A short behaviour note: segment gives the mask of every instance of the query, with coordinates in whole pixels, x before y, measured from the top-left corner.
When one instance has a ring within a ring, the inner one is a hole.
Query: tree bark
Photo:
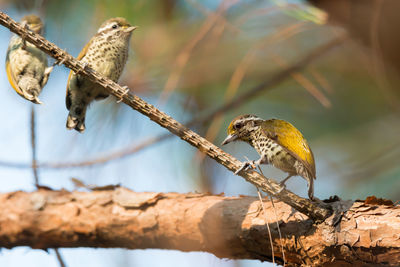
[[[222,258],[239,259],[258,259],[264,261],[271,261],[271,249],[264,214],[260,211],[258,198],[245,196],[235,197],[226,197],[218,195],[163,193],[136,193],[125,188],[118,188],[113,190],[86,192],[51,191],[42,189],[31,193],[18,191],[10,193],[0,194],[0,246],[7,248],[18,246],[28,246],[38,249],[44,249],[58,247],[116,247],[134,249],[154,248],[187,251],[206,251]],[[308,265],[315,266],[375,266],[379,264],[386,266],[398,266],[400,259],[400,210],[398,206],[370,205],[363,202],[343,201],[333,202],[334,214],[321,224],[314,224],[311,219],[282,202],[275,203],[278,220],[283,238],[281,242],[277,231],[275,214],[270,202],[265,199],[268,222],[272,232],[274,250],[277,262],[283,263],[280,245],[282,241],[288,266]]]

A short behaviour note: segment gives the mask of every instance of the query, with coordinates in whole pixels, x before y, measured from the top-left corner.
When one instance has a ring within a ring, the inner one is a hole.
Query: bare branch
[[[189,127],[196,125],[201,124],[221,115],[226,112],[241,105],[258,94],[272,88],[289,77],[293,73],[289,71],[295,69],[299,71],[303,69],[315,60],[324,55],[343,42],[344,38],[341,37],[319,47],[314,50],[302,58],[293,65],[282,70],[273,75],[265,81],[242,94],[232,100],[225,103],[221,106],[213,111],[203,116],[194,119],[185,124]],[[168,139],[175,135],[168,133],[149,138],[131,145],[127,148],[113,152],[111,152],[103,156],[88,160],[76,162],[51,162],[37,163],[38,167],[45,169],[74,168],[84,167],[107,163],[131,155],[158,143]],[[4,161],[0,161],[0,166],[20,169],[32,167],[28,164]],[[324,81],[324,88],[330,88]],[[239,101],[244,97],[245,97],[245,101]]]
[[[59,262],[59,266],[62,267],[66,267],[66,265],[60,252],[59,249],[54,249],[54,251],[56,255],[57,261]]]
[[[293,78],[295,80],[315,98],[326,108],[330,108],[332,105],[330,101],[313,83],[302,74],[299,72],[293,72],[291,75]],[[272,55],[272,59],[279,65],[282,67],[286,67],[287,63],[278,55]]]
[[[154,193],[135,193],[123,187],[115,190],[87,192],[76,192],[40,190],[31,193],[18,191],[10,193],[0,194],[0,247],[29,246],[33,248],[43,249],[53,247],[119,247],[133,249],[155,248],[188,251],[206,251],[222,258],[271,260],[271,247],[264,219],[264,214],[259,212],[259,200],[255,197],[226,197],[200,194]],[[400,210],[399,206],[368,205],[363,202],[339,201],[333,203],[333,209],[338,216],[332,216],[318,226],[301,213],[293,211],[291,207],[279,201],[274,203],[279,216],[279,221],[286,260],[289,265],[318,266],[376,266],[384,263],[388,266],[397,266],[400,261],[400,240],[399,236]],[[276,261],[282,264],[282,253],[279,248],[281,243],[277,229],[272,204],[265,200],[266,215],[269,219]]]
[[[324,44],[307,54],[292,65],[278,72],[263,82],[226,103],[222,105],[206,115],[198,117],[185,124],[189,127],[211,121],[214,117],[218,117],[224,113],[243,104],[250,99],[267,90],[272,88],[282,82],[296,72],[299,72],[311,63],[326,54],[334,48],[343,43],[348,38],[345,36],[341,36],[325,44]],[[141,142],[137,145],[135,144],[130,147],[119,152],[113,152],[107,155],[91,160],[82,162],[60,163],[43,163],[39,165],[43,168],[65,168],[90,166],[96,164],[100,164],[127,156],[133,153],[136,153],[157,143],[168,139],[174,135],[171,134],[165,134],[147,139]],[[8,166],[18,168],[24,168],[24,164],[4,162],[0,162],[0,165]]]
[[[232,156],[189,129],[152,105],[146,102],[137,96],[127,93],[126,89],[109,79],[103,77],[93,70],[39,35],[25,29],[18,23],[2,12],[0,12],[0,24],[8,28],[13,32],[20,35],[24,35],[25,39],[36,46],[43,51],[75,72],[85,76],[90,80],[104,87],[107,91],[118,99],[122,99],[124,103],[151,119],[162,127],[167,129],[172,133],[178,136],[183,140],[195,147],[231,171],[236,172],[241,166],[241,162]],[[325,206],[319,205],[296,195],[290,191],[282,188],[276,181],[267,178],[252,169],[251,171],[241,171],[239,175],[265,192],[273,195],[284,202],[290,205],[297,210],[305,214],[314,220],[319,222],[323,220],[331,214],[331,210]],[[255,89],[258,93],[265,85]],[[238,104],[234,101],[232,105]],[[289,73],[294,71],[290,69]]]

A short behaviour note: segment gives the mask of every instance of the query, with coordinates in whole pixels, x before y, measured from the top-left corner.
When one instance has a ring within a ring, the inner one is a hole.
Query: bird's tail
[[[32,77],[23,77],[18,81],[18,86],[21,90],[22,96],[26,99],[36,104],[42,104],[38,97],[42,89],[40,85],[38,80]]]
[[[309,175],[308,174],[306,178],[308,185],[308,195],[310,200],[313,200],[314,198],[314,179]]]
[[[66,126],[68,130],[74,129],[81,133],[84,132],[85,128],[85,111],[78,107],[79,108],[74,108],[74,107],[70,109],[69,114],[67,120]]]

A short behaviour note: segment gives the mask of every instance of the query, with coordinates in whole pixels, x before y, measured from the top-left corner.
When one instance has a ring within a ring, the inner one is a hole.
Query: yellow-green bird
[[[308,184],[308,196],[312,201],[314,198],[314,179],[316,179],[316,172],[314,156],[306,140],[300,132],[291,124],[283,120],[275,119],[264,120],[254,115],[241,115],[232,120],[227,131],[228,135],[221,145],[224,145],[233,141],[240,140],[246,142],[256,149],[260,156],[259,160],[245,162],[240,169],[236,171],[236,174],[251,167],[255,167],[261,164],[271,164],[275,167],[289,174],[281,183],[283,185],[290,177],[298,175],[304,178]]]
[[[48,66],[48,63],[46,54],[29,42],[25,42],[20,36],[14,35],[11,39],[8,48],[6,58],[6,71],[8,79],[12,87],[19,95],[36,104],[42,104],[38,97],[48,80],[49,75],[53,68]],[[21,23],[30,30],[38,34],[43,34],[44,25],[39,17],[35,15],[29,15],[21,18]]]
[[[132,32],[136,27],[130,25],[126,19],[118,17],[107,20],[103,23],[96,34],[86,45],[79,54],[77,58],[105,77],[109,78],[115,82],[117,82],[124,68],[128,57],[129,43]],[[67,86],[66,106],[69,111],[66,125],[67,129],[74,129],[80,132],[85,131],[85,116],[88,105],[94,100],[99,100],[107,98],[109,94],[103,87],[90,81],[89,79],[71,71],[69,75]]]

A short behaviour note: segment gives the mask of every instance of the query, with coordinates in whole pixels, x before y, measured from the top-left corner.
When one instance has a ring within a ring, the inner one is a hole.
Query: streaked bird
[[[124,68],[128,57],[129,43],[132,32],[137,28],[130,25],[126,19],[118,17],[107,20],[103,23],[96,34],[91,39],[82,50],[78,56],[77,59],[85,63],[91,68],[98,72],[105,77],[109,78],[115,82],[117,82]],[[71,71],[68,80],[67,85],[66,106],[69,111],[66,125],[67,129],[74,129],[80,132],[85,131],[85,117],[87,108],[93,100],[99,100],[107,98],[109,94],[103,87],[92,82],[84,76],[75,73]]]
[[[291,124],[283,120],[275,119],[264,120],[254,115],[241,115],[232,120],[227,130],[228,135],[221,145],[227,144],[233,141],[240,140],[250,144],[257,151],[260,156],[259,160],[245,162],[240,169],[236,171],[236,174],[251,167],[254,168],[261,164],[271,164],[275,167],[289,174],[281,183],[282,186],[290,177],[299,175],[304,178],[308,184],[308,196],[312,201],[314,198],[314,179],[316,179],[316,173],[314,156],[306,140],[300,132]]]

